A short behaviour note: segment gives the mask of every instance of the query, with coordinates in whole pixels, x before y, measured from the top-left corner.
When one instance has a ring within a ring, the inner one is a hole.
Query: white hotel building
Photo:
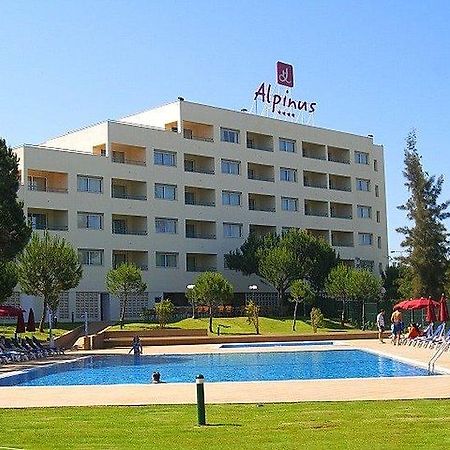
[[[383,146],[373,144],[373,136],[361,136],[188,102],[182,100],[118,120],[110,120],[62,135],[38,145],[25,145],[15,149],[20,161],[22,187],[20,193],[27,216],[36,230],[46,229],[67,239],[78,250],[83,266],[83,279],[78,287],[62,296],[58,314],[60,320],[80,320],[86,310],[90,320],[108,320],[118,317],[119,303],[107,295],[105,288],[105,275],[110,268],[127,260],[140,266],[150,291],[130,303],[128,316],[137,316],[143,306],[152,306],[157,298],[181,295],[200,272],[212,269],[222,271],[234,286],[237,293],[249,293],[249,284],[256,284],[260,301],[270,298],[271,288],[257,277],[245,277],[224,268],[224,254],[240,246],[251,231],[261,234],[279,232],[292,227],[306,229],[330,243],[343,259],[379,272],[387,264],[387,234]],[[16,292],[11,301],[39,309],[40,301]]]

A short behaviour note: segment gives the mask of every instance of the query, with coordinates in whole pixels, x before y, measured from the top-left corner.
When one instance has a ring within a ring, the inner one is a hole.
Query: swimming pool
[[[244,348],[253,348],[290,347],[313,346],[317,346],[334,345],[333,341],[297,341],[293,342],[271,342],[253,343],[223,344],[219,347],[223,349]]]
[[[197,374],[202,373],[207,382],[232,381],[257,381],[356,378],[420,376],[427,375],[427,370],[390,358],[360,350],[343,350],[263,352],[245,353],[213,353],[207,354],[134,356],[130,355],[99,355],[86,357],[79,360],[29,370],[21,374],[0,378],[0,385],[7,386],[19,385],[28,386],[81,385],[148,384],[153,371],[160,371],[162,381],[170,383],[193,382]]]

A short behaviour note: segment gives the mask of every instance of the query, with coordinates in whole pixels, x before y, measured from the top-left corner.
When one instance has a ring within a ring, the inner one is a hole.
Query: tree
[[[156,302],[155,309],[156,313],[160,327],[161,328],[165,328],[165,327],[170,320],[174,311],[174,306],[172,302],[168,299],[164,299],[157,303]]]
[[[345,324],[345,316],[346,302],[351,299],[353,294],[352,281],[352,268],[344,264],[340,264],[332,269],[331,270],[325,284],[325,291],[329,296],[342,301],[341,327],[344,328]]]
[[[404,161],[405,167],[403,173],[406,180],[405,185],[410,195],[406,203],[397,207],[401,210],[405,211],[408,219],[413,225],[401,227],[395,230],[405,235],[401,245],[407,251],[407,256],[399,258],[403,263],[409,267],[411,271],[409,275],[413,282],[413,296],[426,296],[431,295],[438,298],[445,284],[445,275],[448,265],[448,235],[443,220],[449,217],[450,213],[446,211],[449,205],[450,201],[439,203],[439,197],[441,193],[444,180],[443,176],[430,176],[423,168],[421,158],[416,147],[417,140],[414,129],[408,135],[406,139],[406,147],[404,153]]]
[[[292,327],[292,331],[296,331],[296,323],[298,304],[303,301],[303,304],[308,301],[312,300],[314,296],[314,292],[310,285],[307,281],[298,279],[292,282],[290,287],[291,301],[295,302],[293,321]]]
[[[17,268],[15,263],[11,261],[7,262],[0,262],[0,305],[5,301],[12,295],[14,287],[16,286],[18,281],[17,272]]]
[[[6,144],[5,139],[0,139],[0,303],[5,301],[12,293],[14,288],[17,283],[17,277],[11,262],[23,249],[29,240],[31,233],[31,228],[27,225],[23,211],[23,203],[17,200],[17,193],[19,188],[20,176],[17,156],[12,151]]]
[[[144,293],[147,287],[146,283],[142,281],[142,274],[140,269],[135,264],[123,263],[115,269],[110,269],[106,276],[106,289],[111,294],[119,297],[121,301],[120,328],[122,329],[124,325],[126,307],[127,305],[129,296],[135,294],[140,294]]]
[[[213,319],[213,309],[220,304],[222,304],[231,298],[233,294],[233,287],[220,272],[204,272],[197,277],[194,283],[193,294],[199,301],[208,306],[209,310],[209,331],[213,333],[212,323]]]
[[[313,329],[313,332],[316,333],[318,328],[323,326],[324,320],[323,314],[319,308],[313,307],[310,314],[311,321],[311,325]]]
[[[186,290],[185,294],[186,298],[191,306],[192,306],[192,319],[196,319],[195,309],[198,304],[200,299],[197,297],[198,293],[198,292],[193,289],[194,285],[188,285],[191,287]]]
[[[251,300],[246,304],[245,309],[245,313],[247,317],[247,322],[255,327],[255,331],[258,336],[259,334],[259,318],[260,306],[256,304],[253,300]]]
[[[54,316],[58,306],[61,293],[77,286],[82,276],[82,268],[78,260],[78,256],[76,250],[65,240],[56,236],[50,236],[46,231],[42,237],[35,233],[21,255],[18,258],[18,278],[23,292],[30,295],[38,296],[43,298],[43,310],[40,322],[39,330],[43,332],[45,319],[48,308]]]

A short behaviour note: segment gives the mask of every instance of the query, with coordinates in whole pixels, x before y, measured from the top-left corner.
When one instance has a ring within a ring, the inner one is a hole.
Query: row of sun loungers
[[[445,323],[442,323],[433,330],[433,324],[428,325],[428,327],[424,330],[424,334],[412,339],[404,338],[399,342],[404,345],[414,346],[426,348],[433,348],[445,342],[450,343],[450,329],[445,334]]]
[[[14,338],[7,338],[3,336],[0,336],[0,364],[20,362],[49,357],[56,356],[64,353],[62,349],[46,347],[34,336],[31,338],[27,337],[18,339]]]

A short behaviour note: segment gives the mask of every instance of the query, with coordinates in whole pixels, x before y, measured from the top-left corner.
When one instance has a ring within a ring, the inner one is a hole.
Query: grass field
[[[56,337],[60,336],[65,333],[83,324],[81,323],[58,323],[57,328],[52,329],[53,336]],[[7,336],[5,337],[10,337],[14,336],[16,325],[0,325],[0,335]],[[22,333],[20,336],[24,337],[33,335],[40,340],[44,340],[45,341],[48,337],[48,329],[46,329],[42,334],[38,331],[32,333],[30,332]],[[38,324],[36,324],[36,325],[38,329]]]
[[[137,449],[146,448],[170,450],[217,449],[255,450],[274,449],[292,450],[297,449],[368,449],[373,450],[390,448],[425,449],[429,450],[450,448],[450,429],[449,422],[450,400],[420,400],[416,401],[346,402],[251,405],[207,405],[207,427],[198,427],[195,405],[171,406],[162,405],[141,407],[37,408],[14,410],[1,410],[0,448],[47,449]]]
[[[264,335],[277,334],[314,334],[310,324],[302,320],[298,320],[296,326],[296,331],[292,332],[292,318],[286,318],[282,319],[278,318],[260,317],[260,334]],[[247,317],[234,317],[230,318],[217,318],[213,319],[213,328],[216,332],[218,324],[226,325],[230,328],[221,328],[221,334],[225,335],[230,334],[236,335],[255,334],[255,330],[253,326],[247,323]],[[209,318],[203,318],[193,319],[189,318],[167,324],[167,328],[198,329],[208,329],[209,325]],[[349,326],[344,329],[340,329],[340,323],[328,320],[325,320],[324,327],[319,329],[319,333],[336,332],[349,332],[360,331]],[[153,329],[158,327],[158,324],[142,323],[126,323],[123,330],[131,330],[135,331]],[[120,330],[120,326],[116,325],[111,329]]]

